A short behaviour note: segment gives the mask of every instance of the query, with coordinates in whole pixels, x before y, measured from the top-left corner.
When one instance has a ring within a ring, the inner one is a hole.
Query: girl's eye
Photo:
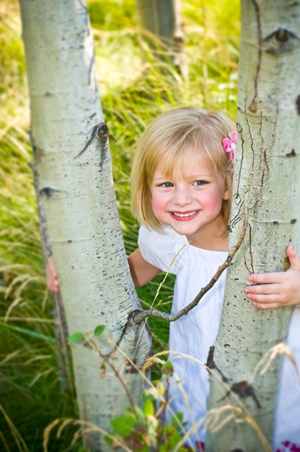
[[[163,187],[167,187],[165,188],[173,187],[173,184],[170,182],[166,182],[160,185]]]
[[[206,184],[206,182],[202,180],[198,180],[194,182],[193,185],[197,186],[201,186],[205,184]]]

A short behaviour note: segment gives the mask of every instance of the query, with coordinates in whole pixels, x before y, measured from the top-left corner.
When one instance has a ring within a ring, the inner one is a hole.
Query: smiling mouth
[[[200,211],[196,210],[194,211],[189,212],[185,213],[173,212],[172,213],[175,217],[184,218],[188,218],[193,216],[199,212]]]

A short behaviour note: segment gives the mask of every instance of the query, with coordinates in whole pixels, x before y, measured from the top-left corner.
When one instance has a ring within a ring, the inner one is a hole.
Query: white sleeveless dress
[[[198,424],[195,434],[190,437],[193,442],[200,441],[205,442],[205,432],[201,420],[205,420],[206,410],[206,401],[209,391],[209,374],[203,365],[207,362],[209,347],[213,345],[217,336],[220,323],[226,276],[225,271],[210,291],[204,296],[199,304],[187,315],[170,324],[170,337],[169,341],[170,359],[174,367],[175,375],[182,384],[171,384],[169,396],[170,405],[174,413],[179,412],[183,413],[187,431],[196,423]],[[168,271],[176,275],[172,311],[174,313],[185,307],[211,279],[220,265],[224,263],[228,253],[201,249],[190,245],[186,237],[177,233],[169,227],[165,226],[162,234],[141,226],[138,243],[142,255],[145,260],[163,271]],[[294,368],[289,361],[285,358],[282,374],[278,399],[273,451],[278,452],[300,452],[300,381]],[[288,343],[292,349],[300,371],[300,309],[295,309],[290,327]]]

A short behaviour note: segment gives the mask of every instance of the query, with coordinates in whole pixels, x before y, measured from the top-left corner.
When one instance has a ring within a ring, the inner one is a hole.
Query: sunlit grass
[[[0,365],[1,410],[0,415],[0,450],[41,451],[44,429],[56,419],[64,417],[77,418],[74,396],[61,396],[52,318],[53,300],[46,291],[32,172],[28,164],[32,159],[28,133],[30,121],[18,1],[4,0],[0,6],[0,160]],[[237,75],[239,28],[239,7],[237,1],[182,1],[186,36],[186,49],[189,66],[189,80],[186,84],[173,67],[154,59],[138,28],[134,0],[109,0],[104,3],[90,0],[89,5],[96,47],[96,63],[103,111],[111,133],[110,145],[112,153],[118,203],[125,244],[128,254],[136,248],[138,225],[130,213],[130,169],[134,147],[142,132],[155,116],[171,108],[184,105],[192,105],[224,111],[234,119],[236,112]],[[164,321],[150,319],[150,323],[156,351],[167,350],[168,326]],[[166,311],[171,309],[173,277],[169,276],[155,301]],[[64,450],[77,431],[66,425],[61,439],[53,438],[49,441],[48,450]],[[159,276],[146,288],[138,289],[145,308],[151,306],[163,276]],[[80,441],[74,444],[73,450],[78,450]]]

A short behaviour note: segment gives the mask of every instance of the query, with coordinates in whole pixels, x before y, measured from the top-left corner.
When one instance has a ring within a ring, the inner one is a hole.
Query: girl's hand
[[[284,306],[300,304],[300,258],[292,246],[290,245],[287,249],[287,253],[290,263],[290,267],[287,271],[283,272],[257,274],[253,274],[248,277],[248,280],[257,285],[250,285],[245,288],[245,292],[248,298],[253,301],[254,306],[260,309],[272,309]]]
[[[59,285],[54,260],[52,255],[48,259],[46,266],[46,280],[48,289],[53,292],[58,292],[60,288],[59,289]]]

